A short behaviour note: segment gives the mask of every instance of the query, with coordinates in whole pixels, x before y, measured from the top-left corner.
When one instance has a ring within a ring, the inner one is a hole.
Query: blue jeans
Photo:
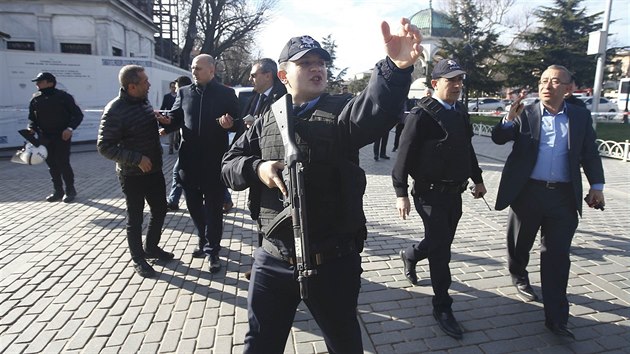
[[[179,182],[179,159],[177,159],[173,167],[173,174],[171,188],[170,192],[167,199],[167,203],[170,204],[179,205],[179,201],[181,197],[183,189]]]

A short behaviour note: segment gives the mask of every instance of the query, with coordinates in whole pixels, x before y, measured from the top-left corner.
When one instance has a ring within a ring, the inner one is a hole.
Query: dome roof
[[[453,28],[449,21],[449,16],[441,12],[436,11],[432,9],[431,4],[428,9],[424,9],[419,11],[410,18],[411,24],[417,26],[424,37],[461,37],[457,30]]]

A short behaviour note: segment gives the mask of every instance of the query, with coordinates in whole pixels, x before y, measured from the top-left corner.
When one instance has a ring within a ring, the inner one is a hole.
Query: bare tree
[[[270,11],[276,4],[278,0],[262,0],[254,2],[243,0],[190,0],[190,13],[186,16],[188,20],[185,39],[180,60],[180,68],[189,68],[192,50],[199,47],[201,53],[209,54],[216,58],[221,56],[228,49],[239,46],[244,50],[249,51],[246,45],[251,43],[251,38],[269,18]]]

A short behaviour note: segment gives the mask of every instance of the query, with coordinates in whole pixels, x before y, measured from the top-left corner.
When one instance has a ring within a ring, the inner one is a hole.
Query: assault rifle
[[[302,299],[308,298],[307,279],[318,272],[313,268],[309,250],[309,242],[306,212],[305,185],[303,160],[295,140],[295,122],[292,116],[293,106],[291,94],[286,94],[273,104],[271,108],[280,132],[284,147],[285,155],[284,161],[286,165],[282,174],[283,180],[287,188],[288,195],[285,199],[285,203],[289,205],[291,213],[296,261],[296,265],[298,273],[298,280],[300,287],[300,295]]]

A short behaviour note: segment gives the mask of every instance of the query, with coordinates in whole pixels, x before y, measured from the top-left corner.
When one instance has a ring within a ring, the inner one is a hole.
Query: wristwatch
[[[66,129],[71,131],[72,132],[73,132],[73,128],[69,127],[66,128]]]

